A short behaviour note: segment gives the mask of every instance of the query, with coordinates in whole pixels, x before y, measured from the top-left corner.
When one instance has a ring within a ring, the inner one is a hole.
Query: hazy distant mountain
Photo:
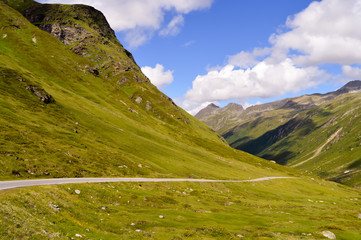
[[[233,147],[270,160],[274,160],[281,164],[286,165],[314,173],[326,178],[352,185],[361,185],[361,161],[359,157],[361,153],[361,113],[360,109],[361,103],[361,81],[356,80],[348,83],[338,90],[324,94],[305,95],[251,107],[243,111],[237,111],[237,115],[234,119],[229,117],[232,113],[223,108],[219,108],[214,112],[200,119],[213,128],[226,139],[229,144]]]

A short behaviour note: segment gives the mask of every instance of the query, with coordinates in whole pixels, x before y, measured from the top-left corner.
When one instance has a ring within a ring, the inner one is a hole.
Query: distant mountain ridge
[[[242,118],[254,117],[257,113],[274,110],[279,108],[295,110],[296,111],[302,110],[309,109],[318,105],[326,101],[331,100],[339,95],[348,93],[361,91],[361,80],[355,80],[349,82],[339,89],[334,91],[323,94],[318,93],[280,100],[273,102],[251,106],[245,109],[240,105],[235,103],[231,103],[226,106],[222,108],[212,103],[198,112],[195,116],[197,118],[213,128],[217,131],[223,133],[229,125],[228,121],[232,121],[233,125],[236,117],[239,121]]]
[[[356,80],[347,83],[339,89],[325,94],[315,94],[286,99],[250,107],[245,110],[227,111],[227,107],[221,108],[212,107],[213,112],[203,111],[201,115],[197,114],[196,116],[223,136],[231,146],[269,160],[274,160],[281,164],[290,166],[317,174],[323,177],[355,186],[361,186],[361,164],[358,164],[361,147],[361,111],[357,110],[361,104],[361,80]],[[336,132],[335,138],[329,139]]]

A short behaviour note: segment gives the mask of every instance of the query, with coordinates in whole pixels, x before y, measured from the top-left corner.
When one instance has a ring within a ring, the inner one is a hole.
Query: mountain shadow
[[[238,146],[234,146],[236,142],[231,145],[236,148],[247,152],[270,160],[274,160],[281,164],[285,164],[290,158],[294,157],[294,153],[288,151],[284,151],[275,155],[270,152],[267,152],[261,156],[259,155],[263,152],[268,148],[284,139],[292,133],[299,130],[297,136],[301,137],[306,135],[313,131],[316,127],[316,124],[312,120],[308,118],[304,119],[297,118],[293,118],[286,123],[272,130],[267,132],[261,136],[255,139],[242,144]],[[286,143],[281,145],[287,145]],[[244,141],[244,139],[241,140]]]

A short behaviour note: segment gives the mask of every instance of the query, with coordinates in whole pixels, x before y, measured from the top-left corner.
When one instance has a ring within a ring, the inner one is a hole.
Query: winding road
[[[46,179],[27,180],[5,181],[0,181],[0,190],[10,189],[22,187],[26,187],[42,185],[70,184],[73,183],[90,183],[113,182],[220,182],[218,183],[227,182],[229,183],[233,182],[235,183],[264,181],[276,179],[294,178],[292,177],[265,177],[261,178],[246,180],[221,180],[199,179],[188,179],[166,178],[68,178]]]

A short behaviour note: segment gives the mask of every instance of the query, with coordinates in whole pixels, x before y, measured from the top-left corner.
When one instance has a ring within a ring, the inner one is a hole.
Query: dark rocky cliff
[[[82,5],[69,5],[71,6],[62,5],[42,4],[27,9],[22,12],[25,17],[32,23],[41,29],[47,31],[67,45],[71,45],[78,41],[79,41],[91,36],[93,31],[97,32],[100,36],[108,39],[118,44],[120,44],[116,38],[115,34],[101,12],[90,6]],[[85,28],[90,27],[91,31]],[[85,22],[87,26],[83,26]]]
[[[107,77],[114,75],[119,75],[119,73],[130,71],[140,72],[140,68],[137,65],[131,53],[125,49],[117,39],[115,33],[102,13],[91,6],[83,5],[41,4],[36,4],[20,12],[33,24],[43,30],[51,34],[66,45],[68,45],[72,51],[92,61],[95,65],[86,69],[95,75],[102,74]],[[150,81],[146,78],[138,76],[134,78],[138,83]],[[122,84],[127,83],[123,79]]]

